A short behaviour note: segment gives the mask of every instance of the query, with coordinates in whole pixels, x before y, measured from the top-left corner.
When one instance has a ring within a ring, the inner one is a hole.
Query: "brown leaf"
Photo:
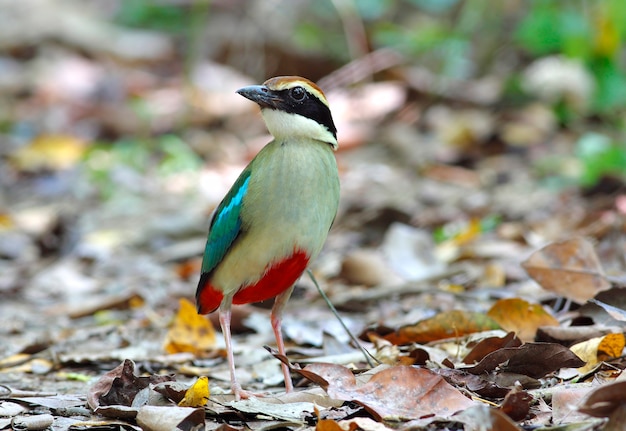
[[[600,307],[610,315],[614,319],[620,322],[626,321],[626,288],[622,287],[614,287],[609,290],[600,292],[591,302]]]
[[[551,327],[541,327],[537,332],[536,342],[555,342],[562,345],[569,346],[589,339],[606,335],[612,331],[611,327],[596,324],[596,325],[585,326]],[[613,328],[615,331],[617,328]]]
[[[321,388],[327,391],[330,386],[353,386],[356,384],[356,380],[352,372],[344,366],[336,364],[324,363],[315,363],[307,365],[304,369],[291,369],[314,383],[318,384]],[[274,355],[279,359],[281,359],[279,355]]]
[[[490,380],[491,375],[487,374],[475,375],[463,370],[441,368],[433,371],[445,378],[450,383],[454,386],[460,387],[464,387],[473,392],[483,397],[492,398],[503,398],[510,391],[510,387],[503,387]]]
[[[455,416],[455,418],[467,425],[466,429],[470,430],[493,431],[522,431],[507,415],[496,409],[490,408],[484,405],[475,405]]]
[[[528,343],[518,347],[511,347],[501,349],[487,355],[476,366],[464,369],[473,374],[479,374],[496,370],[498,367],[505,371],[526,375],[535,378],[540,378],[548,374],[561,368],[577,368],[584,365],[584,361],[577,357],[572,351],[561,345],[552,343]]]
[[[480,361],[488,354],[504,347],[518,347],[523,344],[517,336],[516,336],[514,332],[509,332],[503,337],[489,337],[482,340],[472,348],[472,350],[464,357],[462,362],[466,364],[472,364]]]
[[[454,337],[458,337],[487,330],[499,329],[498,324],[487,316],[481,313],[475,313],[456,310],[443,312],[431,318],[420,321],[413,325],[409,325],[399,328],[396,332],[389,334],[384,337],[389,341],[395,344],[426,343],[433,341]]]
[[[532,304],[520,298],[509,298],[499,300],[491,307],[487,314],[490,317],[500,325],[504,330],[516,332],[520,339],[527,342],[534,340],[538,328],[544,326],[558,326],[559,322],[551,315],[539,304]]]
[[[526,392],[517,386],[507,394],[500,407],[500,410],[515,421],[520,421],[525,419],[529,412],[530,408],[530,404],[533,399],[534,398]]]
[[[620,381],[604,385],[596,389],[587,396],[578,410],[586,414],[596,417],[607,417],[620,405],[626,403],[626,381]]]
[[[184,398],[188,389],[188,385],[181,382],[171,381],[167,381],[153,385],[153,390],[161,395],[165,398],[172,401],[177,404]]]
[[[589,421],[589,416],[579,411],[578,408],[582,403],[584,399],[594,388],[586,385],[576,384],[571,385],[559,385],[554,387],[552,391],[551,414],[554,423]]]
[[[429,415],[436,415],[448,417],[457,411],[467,408],[474,403],[445,381],[442,377],[429,370],[407,366],[397,366],[384,369],[373,375],[369,381],[359,387],[351,371],[342,366],[333,364],[310,364],[298,373],[305,375],[302,371],[308,372],[306,377],[316,375],[316,381],[327,382],[325,389],[330,397],[341,400],[355,402],[363,406],[373,415],[380,420],[414,419]]]
[[[139,377],[135,375],[135,363],[127,358],[122,364],[102,376],[90,389],[87,398],[88,403],[91,408],[95,410],[104,406],[116,405],[127,406],[131,406],[136,395],[150,384],[154,384],[173,380],[173,376],[152,375],[148,377]]]
[[[568,240],[549,244],[531,255],[522,265],[529,275],[545,289],[564,297],[582,303],[592,298],[599,292],[610,288],[610,284],[605,278],[601,265],[592,245],[583,238],[578,237]]]

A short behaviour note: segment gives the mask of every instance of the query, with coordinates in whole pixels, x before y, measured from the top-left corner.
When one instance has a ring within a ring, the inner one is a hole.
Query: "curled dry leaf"
[[[27,411],[28,409],[22,405],[14,402],[8,401],[0,401],[0,417],[9,417],[16,416],[22,413]]]
[[[543,288],[566,298],[583,303],[594,297],[597,293],[610,288],[610,283],[606,280],[600,263],[591,243],[583,238],[579,237],[549,244],[531,255],[522,265],[529,275]]]
[[[623,333],[616,333],[600,337],[596,337],[574,345],[569,348],[587,364],[579,369],[580,374],[584,374],[590,371],[598,364],[603,361],[615,358],[621,356],[626,343],[625,337]]]
[[[580,315],[590,318],[599,327],[603,328],[610,327],[614,327],[614,329],[598,335],[603,335],[609,332],[616,332],[626,327],[626,287],[620,287],[616,286],[599,293],[592,299],[580,307],[577,311]],[[577,339],[580,341],[591,337]]]
[[[505,298],[497,301],[486,314],[499,324],[504,329],[508,331],[514,331],[521,340],[526,341],[530,341],[534,340],[538,328],[544,326],[558,326],[559,322],[551,315],[539,304],[532,304],[527,301],[520,298]]]
[[[464,396],[456,389],[450,385],[440,376],[430,370],[406,366],[398,366],[386,368],[373,375],[367,383],[359,386],[353,374],[348,368],[333,364],[318,363],[308,365],[302,370],[296,372],[306,377],[320,383],[330,397],[341,400],[355,402],[363,406],[379,420],[415,419],[429,415],[447,417],[470,406],[474,403]]]
[[[503,337],[497,337],[495,336],[486,338],[477,343],[468,354],[464,357],[462,362],[466,364],[472,364],[480,361],[488,354],[505,347],[519,347],[522,343],[520,339],[516,336],[514,332],[509,332]]]
[[[474,333],[488,330],[499,329],[499,325],[492,319],[484,314],[456,310],[443,312],[431,318],[420,321],[415,324],[401,327],[395,332],[387,335],[383,337],[394,344],[426,343],[453,337],[458,337]]]
[[[588,301],[602,308],[614,319],[620,322],[626,322],[626,289],[622,287],[616,287],[606,291],[604,291],[599,294],[593,299]]]
[[[526,375],[535,378],[541,378],[561,368],[577,368],[582,366],[586,363],[572,352],[572,351],[561,345],[553,343],[528,343],[518,347],[510,347],[497,350],[487,355],[476,365],[464,370],[477,375],[493,371],[498,368],[508,372]]]
[[[129,407],[133,405],[133,402],[138,393],[150,385],[173,380],[173,376],[168,376],[152,375],[148,377],[139,377],[135,375],[135,363],[127,358],[122,364],[104,375],[91,387],[87,396],[88,403],[91,408],[101,413],[103,407],[115,405]]]
[[[588,395],[580,406],[578,410],[586,414],[596,417],[605,417],[610,416],[613,411],[619,406],[626,403],[626,381],[620,381],[601,386],[590,393]]]
[[[463,387],[482,397],[493,398],[504,398],[511,388],[499,385],[498,382],[494,382],[492,376],[485,374],[477,375],[471,374],[463,370],[456,369],[440,368],[435,371],[456,387]]]
[[[538,330],[536,340],[542,342],[555,342],[564,345],[569,346],[597,337],[601,337],[619,329],[616,327],[610,328],[612,327],[597,324],[586,326],[548,327],[543,327]]]
[[[38,414],[40,415],[24,416],[18,416],[13,418],[11,422],[12,428],[14,430],[26,430],[31,431],[44,430],[48,429],[52,425],[54,421],[54,417],[50,414]]]
[[[533,399],[532,396],[518,386],[517,386],[507,394],[500,407],[500,410],[512,419],[518,421],[525,419],[529,412],[530,408],[530,404]]]

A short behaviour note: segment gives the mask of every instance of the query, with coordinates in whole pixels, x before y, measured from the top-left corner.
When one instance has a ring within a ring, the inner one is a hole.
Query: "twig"
[[[381,362],[365,349],[360,343],[344,322],[340,316],[338,312],[328,297],[319,285],[311,270],[307,268],[307,272],[317,289],[320,294],[325,301],[331,311],[337,319],[352,341],[359,349],[361,351],[370,367],[374,367],[376,364],[375,363],[380,364]]]

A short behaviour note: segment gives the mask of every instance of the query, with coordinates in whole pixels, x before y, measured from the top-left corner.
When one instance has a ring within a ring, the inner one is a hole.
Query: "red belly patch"
[[[243,304],[263,301],[276,296],[291,287],[302,274],[306,268],[309,260],[308,256],[305,252],[297,251],[291,256],[271,266],[257,283],[244,287],[236,293],[233,299],[233,304]]]
[[[296,251],[293,255],[285,259],[274,264],[267,270],[262,278],[254,284],[242,287],[233,297],[233,304],[243,304],[263,301],[276,296],[291,287],[302,274],[308,265],[309,259],[307,253],[300,251]],[[197,292],[196,298],[198,311],[201,314],[207,314],[216,310],[224,299],[221,290],[211,284],[209,279],[203,280],[202,279],[210,274],[203,274],[200,283],[200,287]]]
[[[216,310],[222,302],[223,296],[222,292],[210,284],[209,273],[202,274],[196,294],[196,305],[199,314],[208,314]]]

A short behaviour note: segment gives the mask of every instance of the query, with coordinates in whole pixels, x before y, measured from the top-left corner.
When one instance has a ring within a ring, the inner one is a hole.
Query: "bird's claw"
[[[258,393],[242,389],[240,385],[237,385],[232,387],[232,391],[235,397],[235,401],[238,401],[248,399],[252,397],[265,397],[266,395],[262,393]]]

